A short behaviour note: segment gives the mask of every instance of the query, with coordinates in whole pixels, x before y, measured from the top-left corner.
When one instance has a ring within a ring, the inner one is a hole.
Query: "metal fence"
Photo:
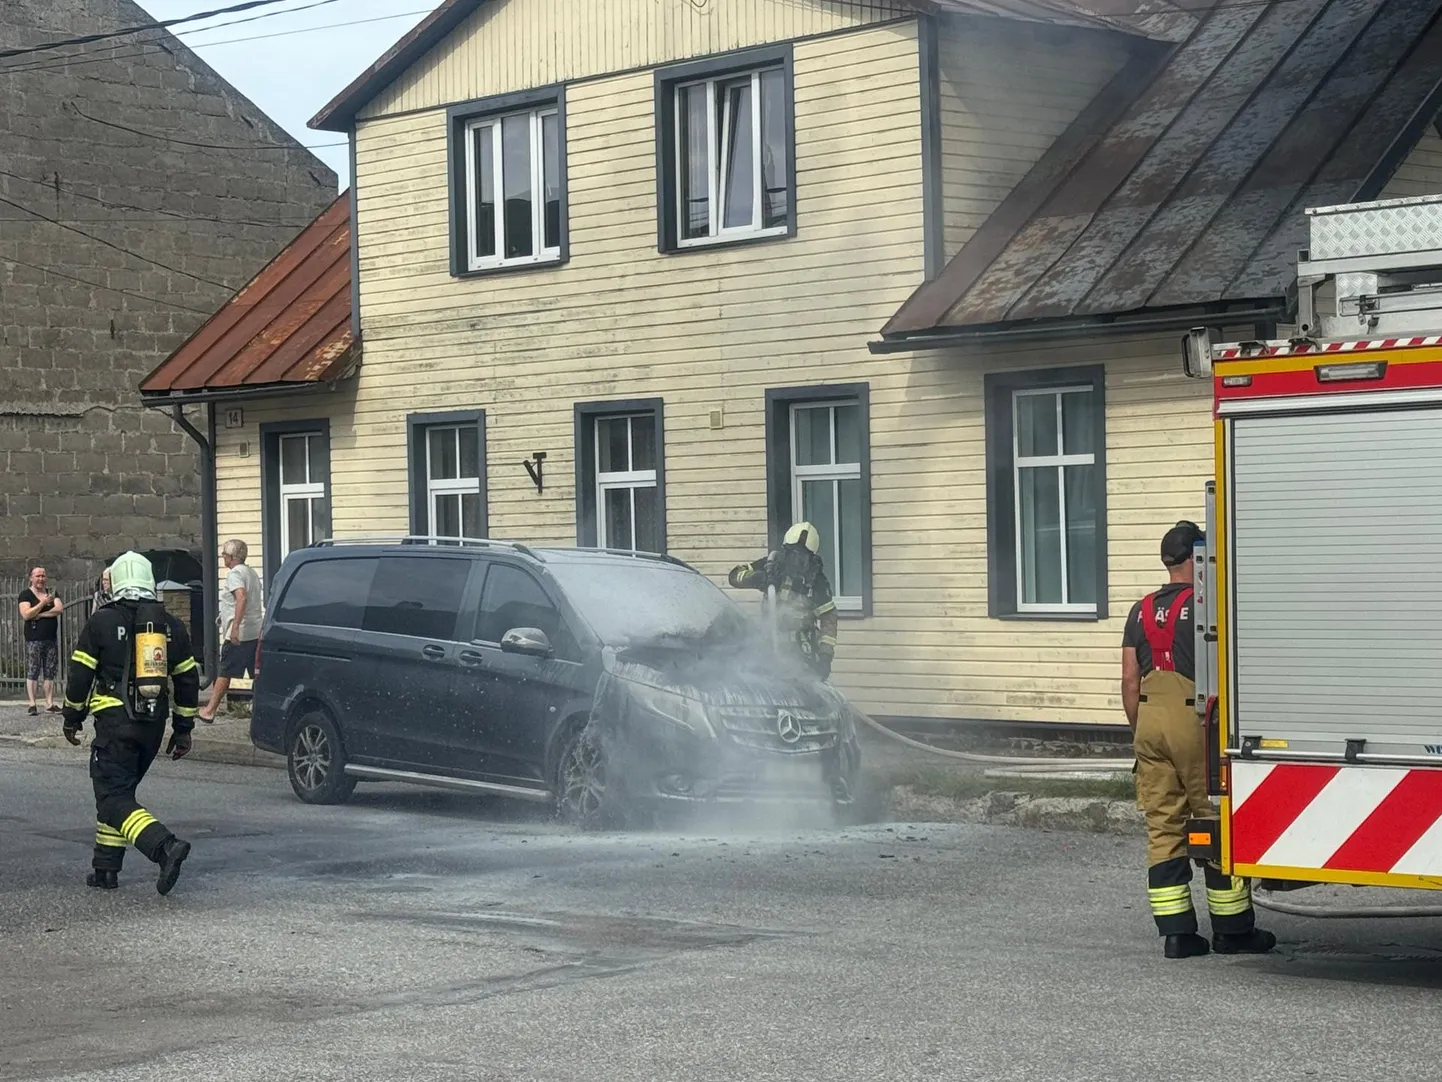
[[[24,689],[26,673],[26,649],[24,641],[24,624],[19,615],[19,594],[28,588],[28,578],[24,576],[0,577],[0,597],[7,607],[0,619],[0,690]],[[52,584],[65,607],[60,619],[60,667],[56,681],[63,686],[67,660],[91,610],[93,584]]]

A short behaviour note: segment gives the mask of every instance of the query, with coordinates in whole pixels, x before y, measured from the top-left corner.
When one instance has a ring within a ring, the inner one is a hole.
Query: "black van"
[[[263,626],[250,733],[255,746],[286,755],[294,793],[307,803],[343,803],[359,780],[404,781],[481,791],[554,804],[563,816],[584,826],[620,825],[664,805],[775,799],[850,803],[860,758],[854,710],[839,692],[772,648],[763,628],[698,571],[671,556],[587,549],[533,548],[516,543],[404,538],[323,543],[290,553],[275,576]]]

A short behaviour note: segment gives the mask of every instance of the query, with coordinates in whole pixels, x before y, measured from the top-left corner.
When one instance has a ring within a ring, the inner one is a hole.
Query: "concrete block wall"
[[[199,547],[199,484],[197,448],[169,416],[139,407],[137,384],[335,197],[337,176],[176,40],[150,34],[0,60],[0,476],[0,576],[19,574],[39,562],[61,583],[80,583],[96,575],[100,561],[127,547]],[[20,47],[152,21],[130,0],[4,0],[0,48]]]

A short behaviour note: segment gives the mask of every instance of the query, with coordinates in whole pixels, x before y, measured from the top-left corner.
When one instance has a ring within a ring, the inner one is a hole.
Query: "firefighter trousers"
[[[1160,935],[1195,933],[1198,925],[1191,894],[1192,867],[1187,855],[1186,820],[1213,816],[1217,813],[1206,791],[1205,769],[1206,751],[1204,733],[1194,707],[1194,683],[1174,672],[1155,670],[1143,677],[1134,746],[1137,762],[1137,796],[1146,821],[1148,841],[1148,895]],[[1208,906],[1214,934],[1247,934],[1255,926],[1249,881],[1226,875],[1210,864],[1204,868]]]
[[[149,861],[158,862],[163,845],[172,836],[170,831],[136,801],[136,790],[158,753],[164,737],[164,723],[135,723],[119,707],[97,712],[94,718],[95,731],[90,754],[90,771],[96,802],[96,842],[92,861],[94,869],[120,871],[127,844],[133,844]]]

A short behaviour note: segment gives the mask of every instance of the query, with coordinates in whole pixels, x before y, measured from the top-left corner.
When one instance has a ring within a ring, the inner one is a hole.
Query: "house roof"
[[[1308,245],[1304,208],[1376,198],[1442,107],[1442,0],[1220,0],[1186,41],[1153,58],[1139,57],[1119,74],[1046,154],[936,278],[918,289],[881,332],[898,347],[903,339],[1064,324],[1212,305],[1277,305],[1287,296],[1297,250]]]
[[[360,356],[352,329],[351,230],[349,192],[342,194],[196,332],[142,381],[140,390],[145,397],[189,396],[218,391],[279,390],[332,381],[350,373]]]
[[[1160,0],[898,0],[905,5],[926,12],[941,11],[1116,30],[1169,41],[1180,40],[1196,23],[1184,1]],[[358,76],[310,120],[309,126],[318,130],[348,131],[363,107],[484,4],[495,0],[445,0]]]

